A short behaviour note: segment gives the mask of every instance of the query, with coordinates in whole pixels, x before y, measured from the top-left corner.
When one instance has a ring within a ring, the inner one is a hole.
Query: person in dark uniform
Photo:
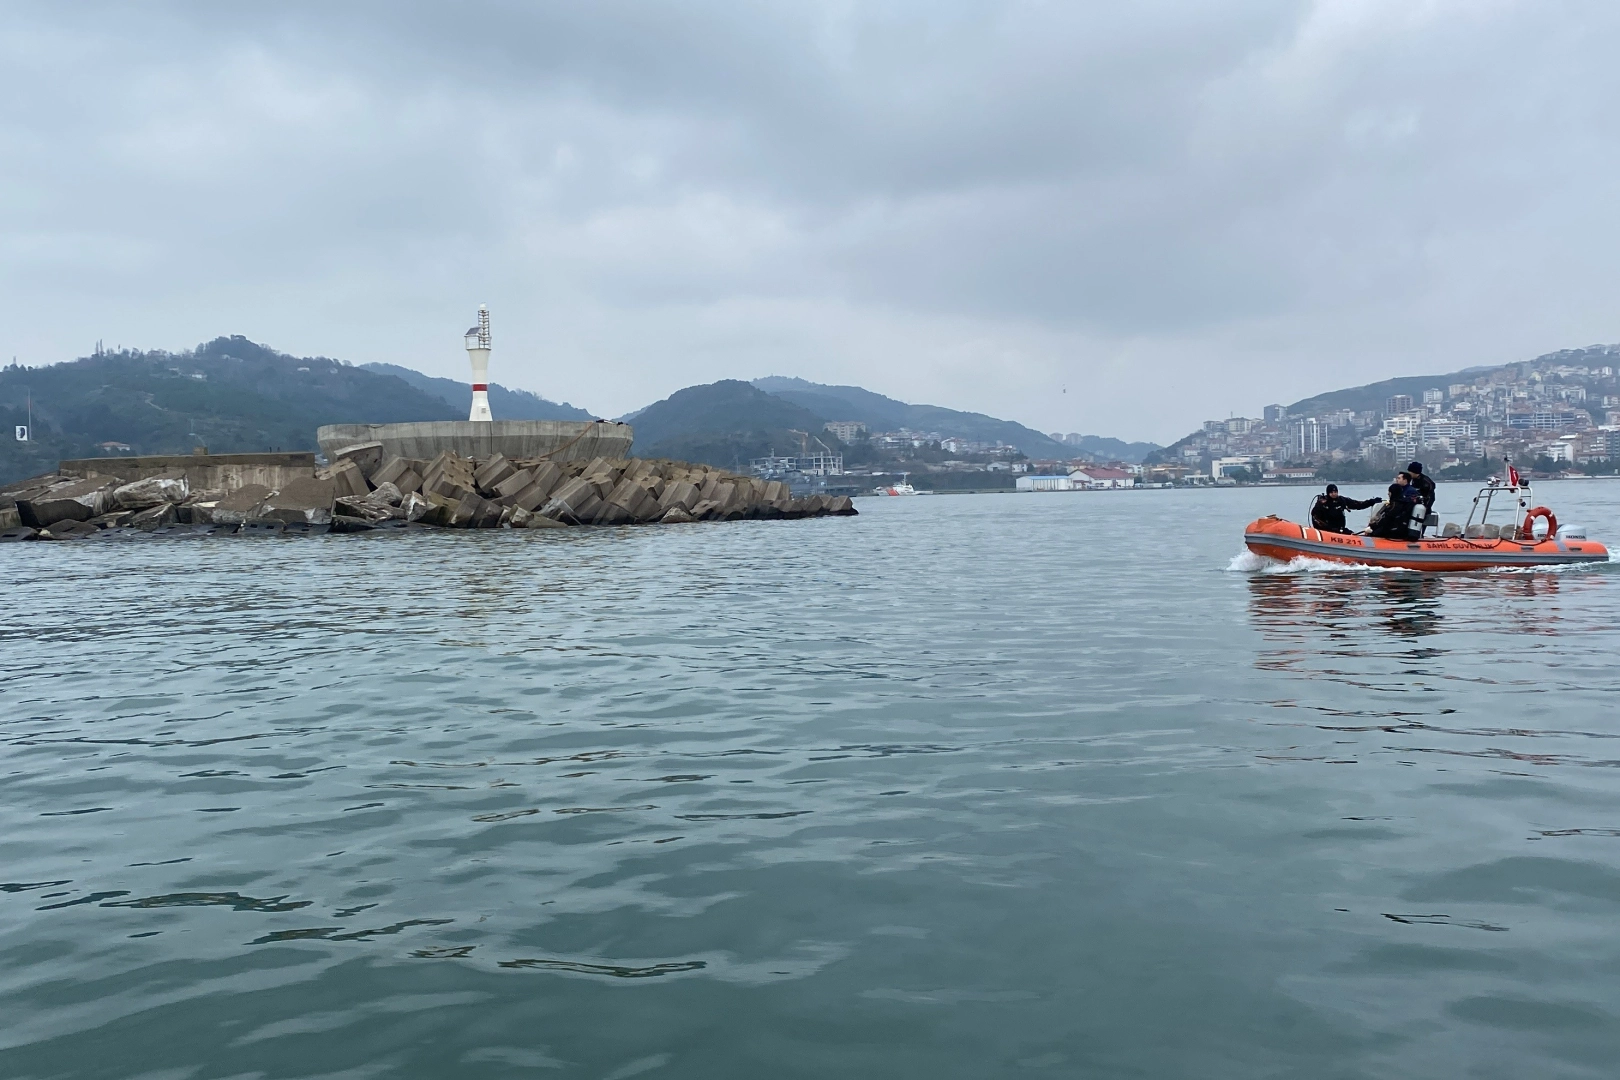
[[[1417,500],[1423,506],[1423,518],[1426,523],[1436,498],[1436,486],[1432,478],[1427,475],[1421,462],[1414,461],[1409,464],[1407,471],[1411,478],[1411,484]]]
[[[1415,488],[1412,484],[1410,473],[1403,471],[1397,475],[1389,487],[1387,500],[1371,520],[1368,532],[1371,536],[1388,539],[1409,539],[1408,527],[1414,510],[1419,504]]]
[[[1310,508],[1310,519],[1312,527],[1322,532],[1349,533],[1345,517],[1346,511],[1367,509],[1379,503],[1380,499],[1356,500],[1341,496],[1336,484],[1328,484],[1324,493],[1315,497]]]

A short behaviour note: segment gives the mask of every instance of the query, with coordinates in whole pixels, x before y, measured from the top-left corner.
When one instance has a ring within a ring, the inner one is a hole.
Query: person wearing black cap
[[[1426,523],[1436,498],[1436,486],[1433,480],[1425,473],[1423,464],[1418,461],[1412,461],[1407,468],[1416,497],[1423,507],[1423,518]]]
[[[1362,501],[1350,499],[1341,495],[1336,484],[1328,484],[1324,493],[1315,497],[1310,508],[1310,518],[1312,527],[1324,532],[1349,533],[1345,517],[1346,511],[1366,509],[1382,501],[1376,498]]]

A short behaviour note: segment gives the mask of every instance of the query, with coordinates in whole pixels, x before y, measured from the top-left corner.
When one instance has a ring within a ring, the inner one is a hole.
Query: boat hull
[[[1436,572],[1608,562],[1609,554],[1605,546],[1595,541],[1549,538],[1540,542],[1452,538],[1435,538],[1412,542],[1321,531],[1273,517],[1251,522],[1245,529],[1245,544],[1251,552],[1280,561],[1306,557],[1349,564]]]

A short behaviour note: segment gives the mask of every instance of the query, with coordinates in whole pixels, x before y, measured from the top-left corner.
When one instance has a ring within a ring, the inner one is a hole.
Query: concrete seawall
[[[339,451],[351,445],[374,442],[381,444],[385,454],[428,462],[446,451],[467,459],[485,460],[499,455],[510,460],[547,458],[554,461],[587,461],[595,458],[624,459],[629,455],[634,430],[628,425],[607,421],[494,421],[444,421],[390,424],[346,424],[322,426],[317,432],[317,441],[327,458],[334,461]]]
[[[247,485],[278,489],[298,478],[313,476],[316,465],[314,453],[281,453],[112,457],[62,460],[59,465],[60,476],[79,479],[97,476],[115,478],[127,482],[158,476],[184,478],[191,490],[217,490],[229,492]]]

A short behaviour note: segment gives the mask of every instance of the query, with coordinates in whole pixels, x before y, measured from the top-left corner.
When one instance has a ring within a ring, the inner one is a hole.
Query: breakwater
[[[360,532],[418,527],[555,529],[597,525],[664,524],[856,514],[850,498],[841,496],[794,497],[787,484],[734,474],[702,465],[666,460],[593,458],[587,461],[511,460],[498,453],[486,459],[467,458],[447,449],[428,461],[388,453],[380,441],[342,447],[326,467],[281,461],[275,486],[261,482],[264,462],[175,458],[170,468],[153,469],[148,458],[65,461],[63,471],[0,488],[0,540],[55,540],[131,534],[176,535]],[[213,486],[199,487],[192,477],[203,476]]]

